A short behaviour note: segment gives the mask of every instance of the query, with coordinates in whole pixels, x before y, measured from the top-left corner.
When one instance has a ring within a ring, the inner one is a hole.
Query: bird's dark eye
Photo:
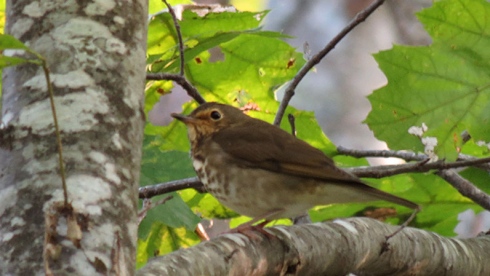
[[[221,117],[221,113],[215,110],[211,112],[210,115],[211,118],[216,121],[220,119],[221,119],[222,115]]]

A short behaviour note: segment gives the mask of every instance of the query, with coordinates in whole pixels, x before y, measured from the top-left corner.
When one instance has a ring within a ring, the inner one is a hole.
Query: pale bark
[[[350,272],[359,275],[490,275],[490,263],[485,261],[490,251],[490,236],[467,239],[446,238],[430,232],[413,228],[406,228],[389,240],[387,250],[382,250],[387,236],[397,230],[399,226],[391,226],[369,218],[352,218],[330,222],[288,227],[273,227],[267,229],[274,237],[255,232],[248,232],[248,236],[240,234],[227,234],[188,249],[182,249],[167,255],[152,259],[145,267],[138,271],[138,275],[303,275],[346,275]]]
[[[62,140],[68,190],[68,201],[73,210],[66,209],[59,172],[57,146],[45,79],[41,68],[33,65],[11,67],[4,70],[3,81],[2,135],[4,139],[0,151],[0,275],[109,275],[134,275],[137,228],[136,222],[137,198],[141,153],[142,131],[144,124],[143,109],[145,66],[147,1],[109,1],[9,0],[7,4],[7,17],[6,32],[21,40],[29,47],[44,56],[49,64]]]

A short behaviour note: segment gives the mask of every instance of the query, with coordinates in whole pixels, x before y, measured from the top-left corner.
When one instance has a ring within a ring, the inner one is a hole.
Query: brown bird
[[[412,202],[376,189],[367,185],[354,175],[337,167],[332,160],[319,150],[281,129],[263,121],[247,116],[240,110],[231,106],[215,103],[204,103],[187,116],[173,113],[172,116],[186,124],[191,145],[191,155],[194,169],[207,190],[224,205],[239,213],[254,218],[246,225],[250,225],[263,219],[269,221],[281,218],[290,218],[303,214],[313,206],[340,203],[366,202],[384,200],[414,209],[419,209],[418,205]]]

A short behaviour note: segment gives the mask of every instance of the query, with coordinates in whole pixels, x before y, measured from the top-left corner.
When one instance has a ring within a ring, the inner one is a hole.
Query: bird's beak
[[[180,121],[181,121],[187,125],[187,124],[191,124],[197,120],[193,118],[182,114],[172,113],[171,116]]]

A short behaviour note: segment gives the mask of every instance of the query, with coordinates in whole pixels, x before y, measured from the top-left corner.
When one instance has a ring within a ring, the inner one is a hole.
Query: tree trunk
[[[58,147],[45,77],[42,68],[31,64],[7,68],[3,72],[2,142],[0,150],[0,275],[109,275],[134,275],[137,230],[136,217],[142,136],[144,123],[143,102],[144,96],[147,1],[48,1],[11,0],[7,2],[7,16],[6,31],[46,58],[54,91],[54,100],[62,140],[68,197],[65,203],[58,159]],[[26,53],[16,53],[27,58]]]

